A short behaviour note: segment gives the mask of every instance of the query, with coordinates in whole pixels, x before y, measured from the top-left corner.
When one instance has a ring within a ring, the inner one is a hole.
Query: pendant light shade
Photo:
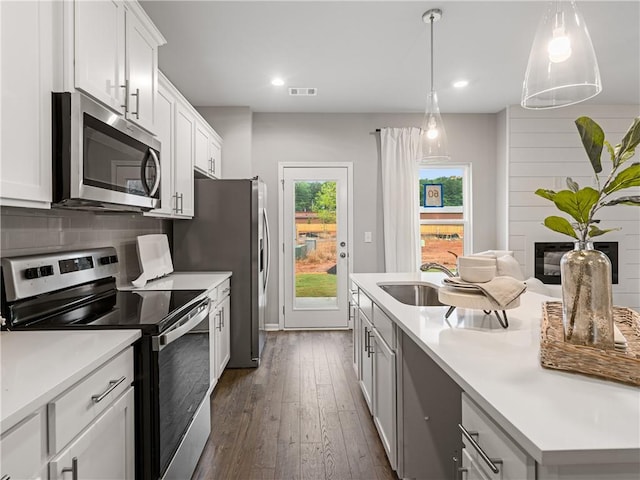
[[[594,49],[584,20],[574,2],[555,1],[548,3],[537,30],[531,50],[523,86],[521,106],[530,109],[546,109],[572,105],[596,96],[602,89],[600,75]]]
[[[434,89],[433,80],[434,75],[433,60],[433,23],[439,20],[442,16],[442,11],[439,9],[431,9],[423,14],[423,21],[430,24],[430,36],[431,40],[430,47],[430,89],[427,98],[426,109],[425,114],[421,128],[420,141],[420,161],[436,161],[449,160],[448,146],[446,133],[439,109],[437,95]]]

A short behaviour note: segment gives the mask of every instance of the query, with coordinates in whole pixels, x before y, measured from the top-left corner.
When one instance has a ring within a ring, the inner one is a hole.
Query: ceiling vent
[[[289,90],[289,95],[292,96],[316,96],[317,94],[317,88],[308,88],[294,87],[290,87]]]

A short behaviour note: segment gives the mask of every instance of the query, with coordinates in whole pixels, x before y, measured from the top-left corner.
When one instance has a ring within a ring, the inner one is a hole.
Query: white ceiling
[[[491,113],[520,102],[521,89],[531,44],[544,7],[542,2],[500,1],[496,2],[439,0],[433,1],[255,1],[141,1],[143,7],[166,38],[167,44],[160,48],[159,67],[193,104],[199,106],[247,106],[256,112],[416,112],[423,111],[428,85],[429,66],[428,45],[429,26],[422,21],[422,13],[437,6],[443,10],[443,18],[434,25],[435,69],[435,88],[438,93],[441,111],[447,113]],[[602,76],[603,92],[588,103],[597,104],[640,104],[640,0],[627,1],[584,1],[577,4],[584,17],[592,38]],[[288,97],[288,86],[318,88],[317,97]],[[452,87],[452,82],[461,78],[469,79],[469,86],[461,90]],[[285,87],[273,87],[269,81],[277,74],[285,79]]]

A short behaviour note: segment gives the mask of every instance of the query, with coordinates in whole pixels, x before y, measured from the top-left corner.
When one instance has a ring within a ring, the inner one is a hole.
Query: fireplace
[[[574,249],[574,242],[536,242],[535,245],[534,263],[535,267],[535,277],[546,284],[561,284],[560,267],[560,261],[564,253]],[[618,242],[594,242],[594,247],[608,256],[612,265],[612,284],[618,284]]]

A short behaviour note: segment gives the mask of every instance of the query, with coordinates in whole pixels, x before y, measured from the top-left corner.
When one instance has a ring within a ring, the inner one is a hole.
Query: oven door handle
[[[166,333],[153,337],[152,338],[153,351],[160,351],[174,341],[181,337],[203,321],[209,314],[210,301],[207,297],[196,309],[195,313],[189,315],[185,321],[180,321]]]

